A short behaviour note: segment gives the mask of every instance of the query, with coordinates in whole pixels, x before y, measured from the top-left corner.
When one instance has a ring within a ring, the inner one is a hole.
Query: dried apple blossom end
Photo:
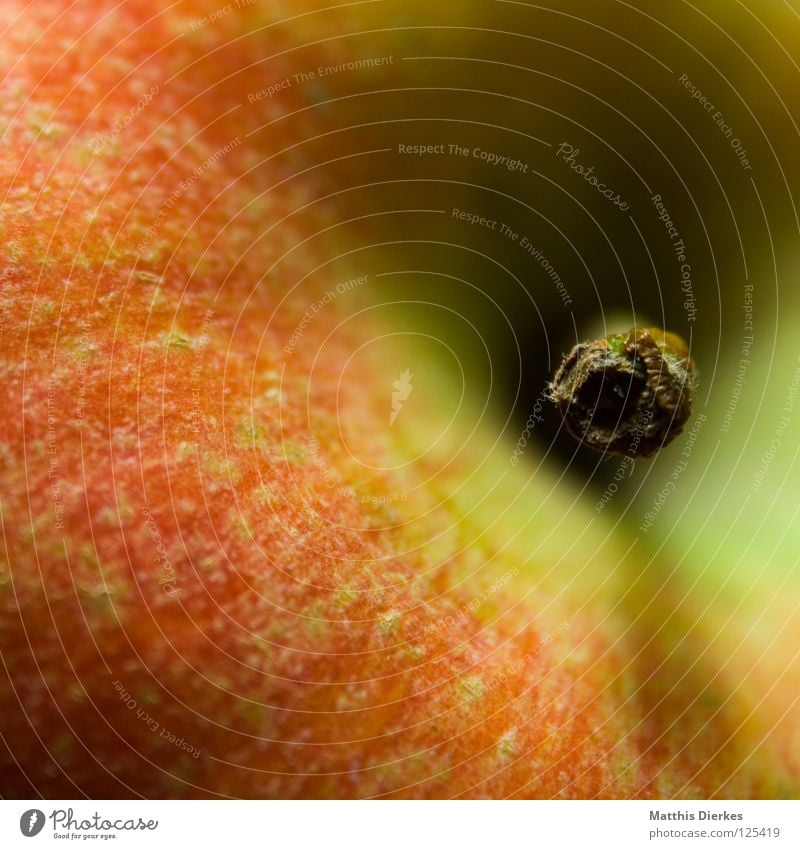
[[[560,410],[567,430],[577,439],[597,451],[626,455],[636,458],[652,457],[680,433],[691,415],[692,397],[695,381],[695,368],[685,341],[676,334],[656,328],[635,328],[629,332],[579,344],[564,358],[549,387],[549,397]]]

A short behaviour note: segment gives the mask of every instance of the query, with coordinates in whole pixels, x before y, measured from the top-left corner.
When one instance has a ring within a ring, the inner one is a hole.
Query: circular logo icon
[[[23,835],[30,837],[36,836],[43,829],[45,822],[45,815],[40,809],[31,809],[24,812],[20,818],[20,829]]]

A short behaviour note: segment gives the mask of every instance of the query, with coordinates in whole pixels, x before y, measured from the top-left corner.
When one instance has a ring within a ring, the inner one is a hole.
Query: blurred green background
[[[357,4],[314,14],[315,25],[343,63],[362,62],[301,83],[307,110],[313,111],[320,133],[310,139],[299,122],[287,161],[314,162],[319,177],[317,205],[328,224],[330,266],[371,274],[363,295],[396,333],[426,333],[445,342],[466,375],[467,401],[480,411],[487,401],[492,425],[512,447],[560,358],[578,339],[652,322],[685,336],[699,370],[695,417],[686,432],[656,458],[620,475],[620,461],[584,450],[563,433],[557,413],[548,407],[534,429],[524,460],[535,466],[542,458],[572,479],[589,503],[601,502],[611,482],[618,487],[596,512],[612,515],[655,556],[665,556],[693,587],[698,580],[732,617],[743,593],[761,593],[752,629],[763,629],[764,647],[797,610],[788,587],[796,588],[800,443],[798,269],[798,117],[800,113],[800,12],[795,2],[628,3],[581,0],[536,3],[475,0],[434,4],[416,1]],[[292,48],[298,71],[316,67],[319,45],[313,39]],[[610,189],[616,203],[600,192],[590,175]],[[278,119],[290,131],[296,115]]]

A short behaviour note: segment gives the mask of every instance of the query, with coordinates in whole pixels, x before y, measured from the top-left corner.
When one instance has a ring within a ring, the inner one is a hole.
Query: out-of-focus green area
[[[798,362],[797,258],[800,232],[797,211],[800,19],[797,7],[786,3],[610,4],[558,2],[379,3],[350,10],[347,27],[330,11],[335,49],[350,66],[301,83],[323,132],[302,142],[302,155],[326,164],[322,208],[335,223],[328,234],[347,249],[345,260],[373,275],[369,296],[382,302],[381,317],[402,333],[414,330],[444,339],[467,376],[467,394],[480,410],[488,395],[492,416],[513,444],[560,357],[584,333],[619,329],[637,322],[659,323],[687,337],[699,369],[696,414],[705,416],[688,442],[679,438],[655,463],[640,463],[603,509],[622,513],[634,532],[701,557],[717,577],[731,573],[730,551],[791,571],[798,538],[793,510],[798,494],[794,464],[800,411],[786,408]],[[536,446],[602,495],[619,464],[585,451],[560,432],[558,416],[550,409],[534,429]],[[671,489],[647,531],[637,530],[666,485]],[[314,44],[296,48],[298,69],[312,65]],[[682,454],[687,466],[670,482]]]

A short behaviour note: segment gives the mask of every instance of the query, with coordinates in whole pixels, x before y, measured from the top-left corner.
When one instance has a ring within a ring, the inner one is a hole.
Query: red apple
[[[746,708],[686,660],[683,625],[668,616],[671,589],[651,577],[655,565],[534,457],[524,469],[508,462],[514,445],[498,444],[485,421],[474,429],[440,363],[379,341],[381,320],[351,320],[352,307],[371,297],[340,262],[331,272],[320,231],[328,225],[308,208],[315,181],[283,150],[310,115],[251,136],[251,130],[306,104],[307,90],[289,86],[281,98],[244,99],[294,72],[283,51],[297,33],[314,42],[313,19],[271,26],[266,12],[192,1],[154,13],[150,3],[4,3],[2,229],[7,254],[2,281],[2,358],[0,623],[3,796],[454,797],[622,797],[771,795],[788,779],[740,725]]]

